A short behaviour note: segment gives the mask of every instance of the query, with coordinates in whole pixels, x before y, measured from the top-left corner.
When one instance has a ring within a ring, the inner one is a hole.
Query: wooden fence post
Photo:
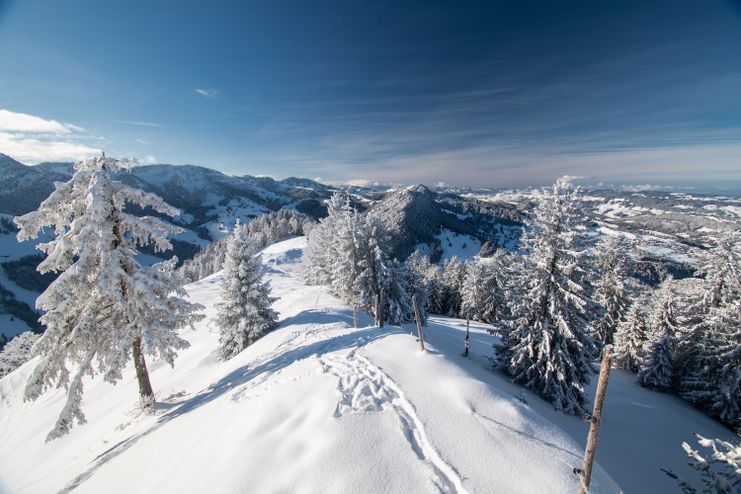
[[[380,293],[377,293],[375,297],[375,301],[374,302],[375,306],[374,311],[374,324],[375,326],[379,326],[379,317],[380,297]]]
[[[591,422],[581,472],[581,481],[579,494],[587,494],[590,485],[593,463],[596,451],[600,426],[602,417],[602,413],[611,366],[612,350],[612,345],[607,345],[604,348],[598,383],[596,391],[594,407],[590,422]]]
[[[380,314],[378,326],[382,328],[384,325],[385,313],[384,315],[385,304],[384,291],[385,290],[381,289],[379,299],[379,314]]]
[[[420,343],[420,347],[423,352],[425,351],[424,338],[422,330],[422,326],[417,304],[416,295],[413,295],[412,300],[413,308],[415,316],[418,333],[418,338]]]
[[[464,342],[464,356],[467,357],[469,353],[469,345],[470,347],[469,338],[469,325],[470,321],[468,317],[466,320],[466,332]]]

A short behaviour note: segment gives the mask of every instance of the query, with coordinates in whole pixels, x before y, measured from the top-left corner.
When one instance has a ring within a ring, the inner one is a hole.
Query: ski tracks
[[[378,411],[387,408],[397,416],[400,422],[404,436],[417,456],[427,469],[431,480],[442,493],[467,493],[456,470],[443,460],[428,439],[424,426],[414,407],[391,377],[360,354],[358,347],[343,355],[331,354],[320,357],[320,362],[325,372],[335,375],[339,379],[338,390],[341,396],[334,414],[339,418],[347,414]]]

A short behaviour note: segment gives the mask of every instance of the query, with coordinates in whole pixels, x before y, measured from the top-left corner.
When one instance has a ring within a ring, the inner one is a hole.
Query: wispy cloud
[[[195,92],[207,98],[215,98],[219,93],[218,89],[212,88],[197,88],[196,87]]]
[[[142,121],[119,120],[115,120],[115,122],[130,125],[147,127],[160,128],[164,127],[164,125],[158,123]]]
[[[27,137],[17,134],[0,132],[0,151],[28,164],[35,164],[47,161],[77,161],[100,153],[101,150],[84,144],[66,141]]]
[[[86,134],[83,128],[75,125],[28,114],[16,112],[0,108],[0,151],[26,163],[33,164],[45,161],[75,161],[100,153],[101,150],[87,143],[96,138]]]
[[[0,109],[0,131],[15,132],[40,133],[61,134],[67,134],[77,131],[84,131],[84,129],[74,125],[65,123],[61,123],[55,120],[44,119],[44,118],[23,113],[15,112],[4,109]]]

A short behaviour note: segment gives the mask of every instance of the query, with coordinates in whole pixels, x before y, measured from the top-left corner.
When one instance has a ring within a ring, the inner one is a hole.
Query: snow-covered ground
[[[320,287],[305,286],[299,275],[304,238],[296,238],[266,248],[263,258],[281,319],[280,327],[226,363],[215,360],[217,336],[212,320],[222,275],[216,274],[187,287],[192,299],[205,305],[208,318],[184,334],[192,346],[181,353],[173,370],[161,362],[148,363],[159,400],[154,414],[142,414],[137,406],[137,390],[132,368],[116,387],[97,379],[86,381],[85,406],[88,423],[74,428],[68,436],[50,443],[43,442],[63,403],[63,392],[53,390],[32,403],[22,401],[22,391],[33,361],[0,380],[0,493],[220,492],[304,492],[308,493],[449,492],[505,493],[576,492],[578,479],[571,470],[580,464],[588,425],[580,419],[564,415],[488,368],[492,339],[480,325],[473,325],[471,358],[461,356],[464,321],[434,316],[426,329],[427,351],[422,354],[409,326],[374,328],[369,317],[361,317],[362,329],[352,329],[352,311]],[[615,372],[609,386],[592,492],[665,492],[674,490],[673,482],[658,470],[667,466],[688,474],[680,442],[691,439],[692,430],[709,437],[731,438],[730,432],[673,397],[639,388],[628,374]]]

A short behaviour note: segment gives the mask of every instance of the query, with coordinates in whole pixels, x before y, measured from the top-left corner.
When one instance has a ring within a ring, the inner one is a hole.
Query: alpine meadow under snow
[[[420,186],[367,191],[356,188],[321,189],[313,217],[273,197],[275,210],[253,217],[233,210],[235,222],[188,260],[152,258],[176,247],[173,239],[185,233],[183,213],[156,195],[125,183],[120,162],[103,156],[81,161],[35,210],[15,217],[18,240],[34,239],[45,256],[37,271],[53,274],[37,300],[41,325],[10,340],[0,352],[0,492],[60,492],[576,492],[583,482],[590,492],[739,492],[741,485],[741,332],[740,235],[737,222],[729,222],[701,245],[686,247],[694,256],[686,266],[671,256],[660,260],[646,256],[648,234],[629,231],[592,215],[595,200],[563,178],[551,187],[531,191],[522,206],[495,205]],[[603,414],[591,416],[600,358],[614,346],[614,357]],[[588,431],[601,420],[600,437],[591,478],[581,469]]]

